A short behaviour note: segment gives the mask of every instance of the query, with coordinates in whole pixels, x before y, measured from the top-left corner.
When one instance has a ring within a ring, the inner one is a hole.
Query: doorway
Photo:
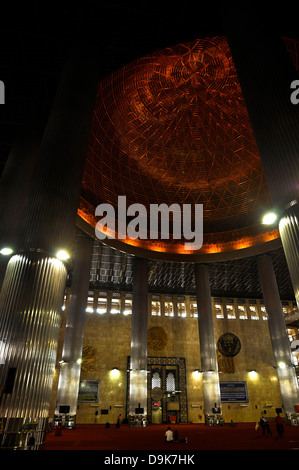
[[[152,410],[152,424],[162,424],[162,408],[161,406],[159,407],[153,407]]]

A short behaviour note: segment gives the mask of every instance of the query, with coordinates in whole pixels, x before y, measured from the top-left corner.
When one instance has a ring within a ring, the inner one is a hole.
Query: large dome
[[[262,244],[280,238],[277,229],[269,230],[261,224],[261,215],[271,208],[271,202],[264,176],[262,165],[228,44],[224,37],[212,37],[170,47],[134,61],[106,78],[99,85],[83,182],[82,194],[79,215],[94,226],[96,222],[95,207],[102,203],[110,203],[117,209],[118,196],[126,196],[127,206],[135,203],[142,204],[149,210],[150,204],[192,204],[203,204],[204,243],[198,254],[230,252]],[[170,237],[170,240],[125,240],[126,245],[139,247],[152,252],[185,253],[183,243]],[[291,50],[292,41],[286,42]]]

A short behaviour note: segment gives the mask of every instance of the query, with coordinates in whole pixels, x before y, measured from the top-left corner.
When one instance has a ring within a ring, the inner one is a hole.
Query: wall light
[[[116,367],[114,367],[110,372],[111,379],[112,378],[117,378],[120,374],[120,372],[118,368]]]
[[[253,380],[256,380],[258,378],[258,374],[256,370],[252,369],[253,370],[249,370],[248,373],[249,377]]]

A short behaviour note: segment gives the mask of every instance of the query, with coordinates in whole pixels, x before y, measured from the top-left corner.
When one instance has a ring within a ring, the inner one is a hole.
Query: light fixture
[[[252,369],[248,371],[248,373],[249,377],[253,380],[256,380],[258,378],[258,374],[256,370],[254,369]]]
[[[115,379],[119,377],[120,376],[120,372],[118,368],[117,367],[113,367],[110,371],[110,377]]]
[[[276,221],[277,217],[277,216],[274,212],[270,212],[264,215],[262,220],[262,224],[266,225],[270,225],[274,223]]]
[[[284,362],[280,362],[279,361],[278,366],[280,369],[285,369],[286,368],[286,364]]]
[[[61,260],[64,261],[70,258],[69,254],[64,250],[60,250],[56,253],[56,257]]]
[[[13,253],[13,250],[12,249],[8,247],[5,247],[0,250],[0,254],[7,256]]]

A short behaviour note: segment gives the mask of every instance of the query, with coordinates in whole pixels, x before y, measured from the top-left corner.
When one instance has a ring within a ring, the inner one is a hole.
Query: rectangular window
[[[218,303],[216,305],[215,303],[216,317],[217,318],[224,318],[223,309],[222,305]]]
[[[186,306],[185,302],[178,302],[177,304],[178,316],[181,317],[185,318],[187,315],[186,310]]]
[[[113,314],[120,314],[121,312],[121,299],[119,298],[112,297],[111,304],[111,308],[110,313]]]
[[[129,315],[132,314],[132,299],[125,299],[125,305],[123,314],[125,315]]]
[[[236,319],[235,311],[234,310],[234,306],[231,304],[227,304],[226,307],[227,318],[230,319]]]
[[[197,318],[198,317],[197,302],[196,300],[191,300],[190,298],[190,316],[194,318]]]
[[[246,309],[245,305],[238,305],[238,315],[239,319],[245,319],[249,318],[247,316]]]
[[[164,308],[165,316],[168,316],[173,317],[174,315],[174,313],[173,302],[169,301],[166,301],[164,304]]]
[[[259,320],[258,312],[257,311],[257,307],[253,305],[250,305],[249,308],[250,314],[250,318],[253,320]]]
[[[153,316],[161,316],[161,305],[160,301],[156,301],[152,300],[151,305],[151,312]]]
[[[87,299],[87,305],[86,312],[91,313],[95,312],[94,311],[94,307],[93,303],[94,301],[94,297],[89,295]]]
[[[98,300],[97,313],[101,315],[107,313],[107,298],[101,297],[99,297]]]
[[[261,308],[262,319],[265,320],[269,319],[268,318],[268,317],[265,306],[261,306],[260,308]]]

